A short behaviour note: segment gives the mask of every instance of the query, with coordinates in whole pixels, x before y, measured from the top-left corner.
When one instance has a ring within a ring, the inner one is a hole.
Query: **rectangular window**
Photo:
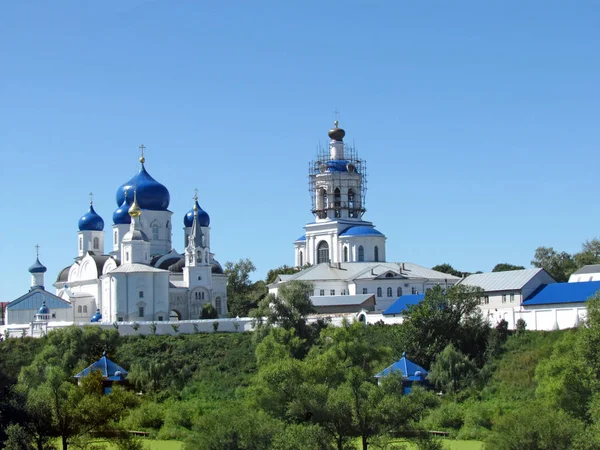
[[[502,303],[506,303],[506,294],[503,294],[502,297]]]
[[[346,295],[346,291],[344,288],[341,292],[341,295]]]
[[[330,291],[330,295],[333,296],[335,295],[335,289],[331,289]]]
[[[318,295],[323,296],[325,295],[325,291],[324,289],[320,289],[320,294]]]
[[[510,302],[513,303],[514,303],[514,294],[511,293],[510,296]]]
[[[123,321],[123,317],[118,317],[117,320],[118,322],[122,322]]]
[[[486,305],[489,304],[489,296],[484,296],[484,302]]]
[[[138,297],[140,298],[144,298],[144,293],[143,291],[139,291]]]
[[[157,227],[153,227],[152,231],[153,233],[153,238],[154,240],[158,240],[159,238],[159,229]]]
[[[367,293],[368,289],[367,288],[363,288],[362,291],[363,294],[367,294],[368,292]]]
[[[144,307],[139,307],[139,317],[142,318],[144,317]]]
[[[158,316],[158,321],[163,321],[163,316]]]

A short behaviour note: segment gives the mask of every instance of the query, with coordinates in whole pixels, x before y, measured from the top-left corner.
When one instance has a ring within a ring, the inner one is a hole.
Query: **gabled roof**
[[[297,273],[282,281],[289,281],[293,280],[306,281],[335,280],[349,281],[374,279],[387,272],[393,272],[406,279],[426,279],[430,281],[437,280],[444,283],[444,280],[456,281],[460,278],[451,275],[429,269],[425,267],[410,263],[370,262],[353,262],[349,263],[330,264],[324,263],[314,265]]]
[[[118,381],[126,377],[128,373],[125,369],[120,366],[107,358],[105,353],[102,358],[92,364],[81,372],[73,377],[78,378],[84,377],[94,371],[100,371],[104,379],[114,380]],[[120,375],[116,372],[120,372],[121,377]]]
[[[383,312],[383,315],[387,315],[400,314],[404,313],[407,308],[411,305],[415,305],[421,302],[424,298],[425,294],[408,294],[400,297],[391,305]]]
[[[543,285],[532,294],[528,299],[523,302],[523,306],[551,304],[575,303],[584,302],[600,290],[600,281],[591,281],[589,282],[565,283],[556,283]]]
[[[405,353],[403,353],[403,357],[399,360],[376,375],[374,376],[377,378],[383,377],[397,371],[400,371],[403,377],[412,380],[422,380],[428,373],[425,369],[418,365],[414,363],[407,358]]]
[[[586,265],[574,272],[572,275],[588,274],[595,273],[600,273],[600,264],[594,264],[590,265]]]
[[[374,294],[361,294],[359,295],[348,295],[326,296],[311,296],[310,298],[312,302],[315,307],[334,306],[360,305],[368,301],[369,299],[374,298]]]
[[[11,310],[38,310],[44,301],[46,302],[46,306],[51,310],[61,308],[70,308],[73,306],[69,302],[41,288],[37,288],[8,303],[7,308]]]
[[[535,268],[533,269],[515,270],[511,271],[483,273],[470,275],[460,282],[463,284],[481,287],[485,292],[494,291],[518,290],[523,288],[529,281],[544,270],[543,268]]]

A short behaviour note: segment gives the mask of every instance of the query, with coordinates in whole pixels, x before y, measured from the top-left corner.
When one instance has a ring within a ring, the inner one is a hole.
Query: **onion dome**
[[[95,211],[91,202],[88,212],[82,216],[79,220],[78,225],[80,231],[102,231],[104,227],[104,221]]]
[[[38,273],[44,273],[48,270],[47,269],[39,260],[39,256],[37,259],[36,257],[36,262],[32,265],[28,269],[31,274]]]
[[[97,309],[95,313],[91,318],[90,322],[98,322],[102,319],[102,315],[100,311],[100,309]]]
[[[138,192],[134,191],[134,200],[131,206],[128,210],[128,215],[132,218],[137,218],[141,216],[142,212],[142,211],[137,202],[137,193]]]
[[[193,225],[194,215],[194,210],[197,209],[198,219],[198,225],[202,227],[208,227],[210,224],[210,218],[207,212],[202,209],[199,205],[196,198],[194,207],[184,216],[184,227],[190,227]]]
[[[114,211],[113,216],[113,222],[115,225],[124,224],[131,224],[131,217],[129,214],[129,206],[127,196],[124,196],[123,203]]]
[[[136,176],[118,188],[116,196],[116,202],[118,206],[122,205],[125,199],[125,193],[128,192],[131,199],[135,190],[137,194],[137,200],[140,208],[150,210],[155,210],[162,211],[167,210],[170,202],[170,194],[166,187],[150,176],[142,163],[142,167]]]
[[[339,121],[338,123],[337,119],[334,123],[334,128],[329,130],[328,134],[331,140],[339,141],[343,141],[344,135],[345,137],[345,132],[342,128],[338,128]]]
[[[44,300],[41,307],[39,308],[38,313],[39,314],[47,315],[50,314],[50,310],[46,305],[46,301]]]

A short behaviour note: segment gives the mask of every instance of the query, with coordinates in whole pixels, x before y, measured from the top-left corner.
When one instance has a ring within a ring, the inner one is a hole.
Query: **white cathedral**
[[[112,252],[104,254],[104,221],[95,210],[91,198],[89,209],[78,221],[78,253],[75,261],[60,272],[54,284],[55,295],[44,290],[44,275],[46,269],[38,259],[29,270],[32,275],[31,289],[28,293],[8,304],[5,316],[5,325],[29,323],[42,316],[50,320],[78,322],[119,322],[184,320],[199,319],[205,304],[212,304],[220,318],[228,314],[226,290],[227,278],[210,249],[210,216],[199,206],[197,194],[192,208],[184,217],[184,253],[180,254],[172,248],[172,212],[168,210],[170,195],[166,187],[150,176],[145,167],[142,145],[141,168],[133,178],[118,188],[116,195],[117,208],[114,212],[112,229],[109,233],[112,243]]]
[[[460,278],[408,262],[386,262],[386,236],[375,228],[374,223],[364,220],[366,193],[366,162],[359,158],[355,149],[344,143],[345,132],[336,121],[333,129],[329,130],[329,148],[318,152],[317,159],[310,164],[309,181],[314,221],[305,225],[305,233],[294,242],[295,267],[304,269],[293,275],[280,275],[269,287],[269,292],[275,294],[281,285],[293,280],[306,281],[314,285],[314,294],[311,298],[318,312],[329,313],[369,310],[384,310],[403,294],[420,294],[437,285],[449,286],[458,282]]]

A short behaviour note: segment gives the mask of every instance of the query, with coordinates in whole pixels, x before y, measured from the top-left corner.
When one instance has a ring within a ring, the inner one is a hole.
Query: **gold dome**
[[[141,208],[138,206],[136,198],[136,194],[134,191],[134,200],[131,206],[128,211],[129,215],[133,218],[137,218],[137,217],[141,216],[142,212]]]

